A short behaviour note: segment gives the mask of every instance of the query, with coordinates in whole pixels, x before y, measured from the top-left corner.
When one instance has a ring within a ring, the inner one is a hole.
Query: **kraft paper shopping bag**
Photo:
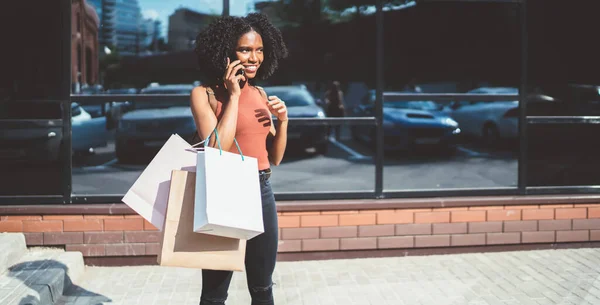
[[[194,216],[194,231],[214,235],[248,240],[264,232],[262,213],[262,199],[258,171],[257,159],[239,154],[232,153],[209,147],[205,147],[203,151],[197,153],[196,172],[196,188]]]
[[[170,183],[171,171],[174,170],[196,171],[196,152],[194,148],[182,138],[178,135],[174,133],[167,141],[137,179],[122,199],[122,201],[157,228],[162,231],[164,222]]]
[[[195,173],[186,171],[173,170],[167,208],[165,224],[161,241],[161,251],[158,258],[158,263],[162,266],[167,266],[236,271],[244,271],[244,265],[246,241],[242,240],[193,232],[195,185]]]

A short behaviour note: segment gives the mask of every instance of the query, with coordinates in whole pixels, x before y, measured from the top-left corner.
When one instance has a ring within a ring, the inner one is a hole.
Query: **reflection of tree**
[[[328,6],[331,10],[338,11],[343,11],[349,8],[354,8],[355,12],[356,18],[360,17],[361,13],[361,9],[366,6],[371,6],[376,4],[377,0],[328,0]]]
[[[269,16],[269,18],[277,27],[281,28],[296,27],[304,25],[318,23],[321,21],[322,3],[323,0],[290,0],[288,1],[265,1],[256,3],[256,8],[263,13]]]
[[[147,50],[150,51],[159,52],[163,52],[170,51],[170,49],[168,45],[165,41],[164,38],[159,38],[157,39],[153,39],[153,41],[147,46]]]
[[[121,56],[117,48],[112,45],[107,45],[107,47],[111,52],[100,58],[100,64],[99,62],[101,72],[106,70],[110,65],[117,64],[121,61]]]
[[[340,12],[350,8],[353,8],[355,12],[355,17],[359,18],[362,10],[363,12],[368,6],[376,6],[377,0],[325,0],[329,9]],[[415,0],[382,0],[384,7],[388,7],[397,6],[402,4],[406,4],[411,2],[415,2]]]
[[[101,78],[101,80],[100,78],[101,83],[105,83],[105,80],[103,79],[106,74],[106,72],[111,66],[115,66],[119,64],[122,58],[117,49],[117,48],[112,45],[107,45],[106,47],[111,51],[110,53],[100,57],[99,62],[99,74]],[[105,50],[101,50],[102,52]]]

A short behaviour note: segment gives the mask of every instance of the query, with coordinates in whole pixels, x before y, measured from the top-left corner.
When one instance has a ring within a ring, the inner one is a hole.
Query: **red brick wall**
[[[600,204],[561,205],[494,206],[462,208],[409,209],[303,212],[284,212],[279,215],[280,237],[280,252],[336,251],[347,250],[397,249],[523,244],[600,241]]]
[[[558,243],[600,241],[600,204],[566,204],[558,205],[494,206],[450,208],[407,209],[335,211],[279,212],[280,252],[300,252],[424,248],[549,243]],[[0,232],[24,232],[29,246],[55,246],[64,247],[69,251],[80,251],[87,257],[136,256],[158,255],[160,234],[153,226],[139,216],[134,215],[10,215],[0,217]]]
[[[97,83],[99,65],[98,58],[98,36],[99,18],[94,9],[84,0],[72,1],[71,10],[71,73],[72,83],[77,82],[77,72],[81,70],[81,83],[91,85]],[[86,49],[91,49],[91,67],[89,67],[92,75],[87,75]],[[78,65],[78,46],[81,51],[81,66]],[[80,24],[76,24],[79,20]],[[81,30],[77,31],[79,27]]]
[[[600,241],[600,204],[566,204],[560,205],[494,206],[454,208],[408,209],[293,212],[279,212],[280,252],[300,252],[424,248],[549,243],[558,243]],[[87,257],[136,256],[158,255],[160,234],[150,223],[135,215],[10,215],[0,217],[0,232],[24,232],[29,246],[58,246],[70,251],[80,251]]]

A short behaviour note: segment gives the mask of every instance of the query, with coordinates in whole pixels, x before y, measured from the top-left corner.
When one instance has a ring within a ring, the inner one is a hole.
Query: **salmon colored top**
[[[243,155],[256,158],[258,162],[258,170],[268,169],[270,165],[266,143],[267,138],[272,124],[271,114],[268,108],[266,99],[256,87],[246,84],[241,90],[241,94],[239,100],[239,107],[235,137],[242,151]],[[227,99],[225,90],[215,90],[215,95],[217,102],[216,116],[220,121],[224,105],[222,101]],[[236,145],[234,143],[228,152],[238,153]]]

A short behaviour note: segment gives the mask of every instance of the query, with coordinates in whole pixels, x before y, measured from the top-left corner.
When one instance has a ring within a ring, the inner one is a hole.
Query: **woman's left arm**
[[[270,162],[277,167],[281,163],[286,149],[287,141],[288,113],[284,102],[275,96],[268,96],[268,106],[271,113],[277,117],[276,123],[277,127],[271,126],[270,134],[273,138],[273,140],[268,153]]]

